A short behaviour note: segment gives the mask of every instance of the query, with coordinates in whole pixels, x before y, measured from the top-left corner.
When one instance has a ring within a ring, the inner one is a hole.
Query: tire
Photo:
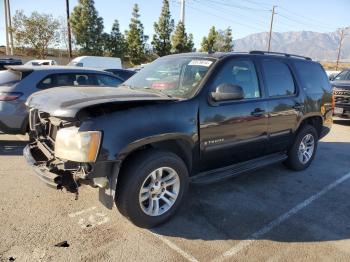
[[[318,134],[316,130],[313,126],[309,125],[304,125],[297,134],[295,138],[294,143],[288,151],[288,157],[284,164],[289,168],[296,171],[300,171],[305,169],[309,167],[313,160],[315,156],[317,150],[318,138]],[[313,149],[309,151],[305,145],[311,146],[311,139],[313,142]],[[308,143],[303,143],[305,146],[301,145],[303,141]],[[310,157],[307,159],[306,155]],[[303,154],[301,152],[307,152]]]
[[[188,171],[183,161],[176,155],[172,153],[151,149],[153,150],[146,150],[131,157],[123,168],[117,187],[116,196],[116,205],[119,211],[133,223],[137,226],[145,228],[150,228],[162,224],[172,217],[178,209],[188,189],[189,180],[188,177]],[[141,193],[143,187],[145,192]]]

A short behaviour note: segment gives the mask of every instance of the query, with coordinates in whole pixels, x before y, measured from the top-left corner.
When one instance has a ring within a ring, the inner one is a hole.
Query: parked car
[[[113,73],[113,74],[122,79],[125,81],[135,74],[137,72],[135,71],[134,71],[126,69],[104,69],[105,71]]]
[[[0,71],[2,70],[6,70],[6,66],[11,65],[22,65],[22,61],[20,59],[8,58],[1,58],[0,61]]]
[[[55,88],[46,92],[37,92],[26,101],[30,111],[31,142],[24,150],[24,156],[39,176],[51,186],[77,192],[80,182],[90,183],[101,188],[101,199],[114,199],[119,211],[137,225],[143,227],[153,227],[168,220],[178,209],[187,191],[189,182],[198,183],[210,183],[279,162],[294,170],[302,170],[309,167],[315,156],[319,139],[329,132],[332,122],[332,92],[327,76],[321,65],[308,58],[284,54],[255,51],[246,54],[238,53],[216,53],[212,54],[196,53],[173,55],[160,58],[143,69],[118,88]]]
[[[41,66],[44,65],[50,66],[54,65],[58,65],[58,63],[54,60],[31,60],[25,63],[25,65]]]
[[[5,71],[0,71],[0,131],[9,134],[24,134],[28,129],[28,112],[24,103],[30,95],[35,92],[58,86],[80,86],[84,85],[95,86],[117,86],[124,81],[111,73],[99,70],[62,66],[24,66],[11,66]]]
[[[112,57],[92,56],[81,56],[73,59],[68,65],[70,66],[89,67],[103,69],[109,68],[112,69],[122,69],[122,65],[121,60],[120,58]]]
[[[332,78],[331,84],[333,87],[333,92],[335,104],[334,113],[335,116],[347,118],[350,117],[350,70],[348,69],[341,72],[337,75]]]

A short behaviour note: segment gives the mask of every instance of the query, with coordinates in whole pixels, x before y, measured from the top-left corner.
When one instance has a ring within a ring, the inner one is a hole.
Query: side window
[[[74,85],[75,75],[71,74],[57,74],[56,79],[56,86],[70,86]]]
[[[294,61],[295,69],[301,81],[301,84],[306,93],[323,93],[325,89],[326,91],[330,91],[331,88],[326,74],[319,64],[315,63],[300,61],[296,61],[295,63]]]
[[[260,98],[261,96],[259,87],[258,80],[254,64],[250,59],[233,59],[226,62],[216,76],[214,82],[214,88],[221,84],[232,84],[241,86],[244,92],[244,99]]]
[[[278,96],[282,96],[293,95],[295,92],[295,88],[294,81],[289,68],[285,63],[279,61],[273,60],[262,60],[262,66],[264,74],[265,83],[269,93],[270,97]]]
[[[111,76],[105,75],[96,75],[97,83],[100,86],[111,86],[115,87],[121,84],[122,82],[123,81],[119,79]]]
[[[46,77],[37,84],[37,88],[40,89],[45,89],[49,88],[54,87],[54,75],[51,75]]]
[[[73,84],[76,86],[93,85],[95,85],[94,76],[95,75],[89,74],[75,74]]]

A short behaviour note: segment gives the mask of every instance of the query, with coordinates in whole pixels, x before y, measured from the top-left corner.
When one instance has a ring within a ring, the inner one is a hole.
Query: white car
[[[112,57],[91,56],[81,56],[73,59],[68,65],[71,66],[89,67],[101,69],[122,69],[122,65],[121,60],[120,58]]]
[[[58,63],[54,60],[31,60],[25,63],[25,65],[41,66],[44,65],[58,65]]]

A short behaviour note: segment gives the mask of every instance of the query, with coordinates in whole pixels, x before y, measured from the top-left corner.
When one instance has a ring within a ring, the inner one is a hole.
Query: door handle
[[[260,108],[255,108],[257,109],[253,109],[255,110],[251,112],[251,115],[254,116],[258,117],[263,115],[265,112],[266,111]]]
[[[293,107],[294,109],[299,110],[303,110],[304,109],[304,105],[299,103],[296,103]]]

